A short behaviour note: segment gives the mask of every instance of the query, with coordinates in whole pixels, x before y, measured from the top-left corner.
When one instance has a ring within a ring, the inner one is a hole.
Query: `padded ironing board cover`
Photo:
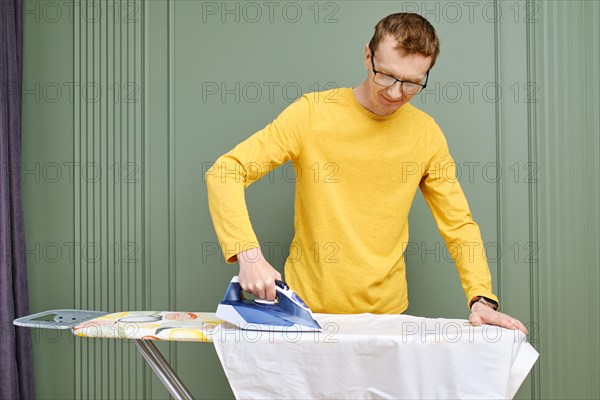
[[[223,322],[215,317],[215,313],[190,312],[150,311],[129,311],[105,315],[80,324],[72,328],[73,333],[78,336],[96,338],[133,339],[182,341],[191,341],[210,342],[217,326]]]
[[[236,398],[251,399],[303,399],[316,398],[339,399],[416,399],[420,398],[437,399],[504,399],[513,397],[540,354],[526,340],[526,336],[520,332],[487,325],[476,327],[461,319],[433,319],[402,315],[378,315],[368,314],[346,315],[314,314],[323,328],[323,332],[272,332],[242,331],[227,323],[220,325],[213,337],[214,345]]]

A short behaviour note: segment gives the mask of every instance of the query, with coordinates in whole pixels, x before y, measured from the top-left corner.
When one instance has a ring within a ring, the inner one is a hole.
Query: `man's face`
[[[404,55],[394,48],[397,44],[396,40],[388,34],[378,46],[374,53],[374,59],[375,69],[379,72],[392,76],[399,80],[422,83],[431,65],[431,57],[427,57],[417,54]],[[373,80],[374,76],[372,69],[371,56],[371,52],[367,45],[365,52],[365,66],[368,72],[368,84],[367,88],[368,92],[368,109],[377,114],[383,116],[391,114],[414,97],[403,92],[398,81],[390,87],[385,87],[378,84]]]

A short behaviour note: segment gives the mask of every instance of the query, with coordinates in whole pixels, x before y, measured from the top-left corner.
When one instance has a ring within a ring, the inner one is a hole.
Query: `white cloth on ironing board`
[[[540,354],[528,343],[523,333],[488,325],[476,327],[461,319],[437,319],[416,317],[407,315],[385,315],[363,314],[347,315],[313,314],[322,327],[323,332],[275,332],[243,331],[229,324],[221,325],[212,337],[215,347],[234,394],[238,399],[374,399],[470,399],[513,398]]]

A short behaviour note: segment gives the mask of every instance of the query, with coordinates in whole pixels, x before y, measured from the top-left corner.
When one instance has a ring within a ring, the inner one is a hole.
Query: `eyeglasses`
[[[429,70],[428,70],[423,84],[407,81],[399,80],[392,76],[380,72],[375,69],[374,58],[374,53],[372,48],[371,51],[371,58],[372,68],[374,75],[374,82],[380,85],[385,87],[389,87],[393,86],[396,82],[400,82],[400,87],[403,92],[409,95],[416,95],[425,88],[426,88],[429,74]]]

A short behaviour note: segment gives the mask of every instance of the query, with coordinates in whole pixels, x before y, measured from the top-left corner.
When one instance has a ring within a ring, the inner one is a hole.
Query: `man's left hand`
[[[477,326],[483,324],[487,324],[494,325],[513,330],[518,329],[527,335],[528,331],[524,325],[519,321],[506,314],[499,312],[484,304],[476,301],[472,306],[469,319],[472,324]]]

